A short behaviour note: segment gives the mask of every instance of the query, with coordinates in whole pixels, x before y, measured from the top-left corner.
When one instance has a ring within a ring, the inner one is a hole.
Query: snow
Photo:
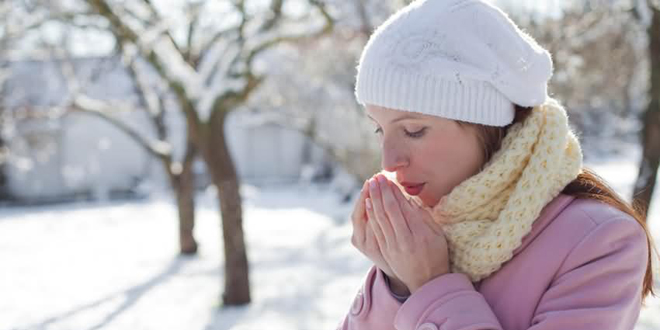
[[[166,193],[157,194],[148,199],[35,207],[4,207],[0,212],[0,330],[21,329],[229,329],[238,330],[271,329],[304,330],[333,329],[345,314],[370,265],[350,243],[351,227],[348,219],[353,203],[342,203],[343,194],[335,189],[335,185],[301,184],[262,186],[243,184],[240,191],[244,199],[244,223],[250,263],[253,302],[249,306],[219,309],[223,272],[219,222],[214,189],[199,193],[195,234],[200,244],[199,256],[193,257],[177,257],[177,234],[176,211],[172,198]],[[636,171],[633,158],[627,157],[591,165],[624,194],[631,190]],[[653,299],[642,313],[636,330],[660,329],[660,299]],[[660,194],[656,194],[649,224],[656,238],[660,238],[659,207]]]

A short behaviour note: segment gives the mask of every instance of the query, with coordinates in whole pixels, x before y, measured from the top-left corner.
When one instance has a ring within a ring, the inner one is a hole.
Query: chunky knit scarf
[[[521,245],[522,238],[530,232],[533,224],[544,207],[562,191],[564,187],[577,177],[582,167],[582,153],[578,140],[570,129],[566,112],[557,101],[550,99],[545,104],[535,107],[526,121],[512,125],[503,140],[501,149],[494,154],[483,170],[455,187],[442,203],[427,209],[432,213],[434,220],[442,226],[448,242],[451,271],[468,275],[473,282],[477,282],[498,270],[502,265],[513,257],[513,251]]]

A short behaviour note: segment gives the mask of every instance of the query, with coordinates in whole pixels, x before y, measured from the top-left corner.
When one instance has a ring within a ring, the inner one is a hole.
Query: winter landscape
[[[177,227],[175,206],[166,193],[137,201],[68,204],[54,206],[5,208],[0,211],[0,257],[3,269],[0,282],[0,330],[71,329],[190,329],[211,330],[295,329],[300,330],[333,329],[345,314],[370,264],[350,243],[351,225],[348,217],[353,203],[343,203],[333,184],[293,184],[258,187],[250,185],[240,186],[245,200],[245,228],[250,261],[253,301],[250,306],[218,310],[222,279],[222,260],[217,213],[212,189],[199,194],[198,224],[194,232],[200,244],[199,256],[178,257],[175,242]],[[635,167],[629,156],[591,165],[623,193],[630,191]],[[649,299],[635,330],[660,329],[660,298]],[[660,240],[660,198],[656,197],[649,224],[656,238]]]
[[[352,227],[349,219],[361,182],[381,168],[374,128],[354,98],[355,64],[373,29],[410,0],[58,0],[0,0],[0,330],[258,330],[334,330],[346,314],[371,264],[351,243]],[[660,70],[660,4],[652,0],[590,0],[568,1],[496,0],[520,26],[553,54],[554,71],[549,94],[563,103],[582,144],[586,164],[602,176],[628,201],[634,195],[650,204],[647,223],[656,241],[660,242],[660,194],[649,189],[657,182],[660,88],[652,73]],[[634,330],[660,330],[660,298],[649,297]],[[660,265],[656,256],[655,290],[660,296]],[[226,278],[240,279],[237,286],[226,285]]]
[[[0,330],[71,329],[197,329],[211,330],[294,329],[301,330],[334,329],[345,314],[370,264],[350,243],[352,229],[348,217],[353,203],[344,203],[333,184],[318,185],[294,184],[262,186],[243,185],[240,190],[245,199],[245,228],[249,253],[253,300],[250,306],[218,310],[222,273],[222,257],[213,191],[200,192],[199,199],[198,224],[194,231],[200,243],[199,256],[180,257],[173,242],[177,234],[176,208],[166,193],[138,201],[91,203],[37,207],[16,207],[0,210],[0,259],[3,269],[0,285]],[[634,153],[590,165],[622,193],[629,192],[635,175]],[[651,298],[642,312],[636,330],[660,330],[660,298]],[[648,222],[656,240],[660,240],[660,199],[656,196]]]

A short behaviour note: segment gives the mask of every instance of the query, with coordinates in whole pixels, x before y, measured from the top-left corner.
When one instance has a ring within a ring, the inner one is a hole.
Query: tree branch
[[[159,95],[157,91],[150,87],[148,83],[148,78],[144,75],[143,71],[139,69],[137,62],[138,58],[122,45],[120,48],[126,65],[136,85],[136,90],[137,94],[146,106],[147,113],[150,118],[159,140],[167,140],[168,138],[167,128],[165,124],[165,110],[163,97]]]
[[[134,52],[130,52],[126,45],[118,44],[119,46],[124,63],[133,79],[135,83],[138,96],[145,105],[151,118],[159,115],[162,109],[159,106],[158,96],[156,92],[151,89],[148,84],[148,80],[139,70],[136,63],[138,58]]]
[[[177,95],[184,111],[197,120],[198,117],[189,101],[197,98],[194,94],[189,93],[199,93],[199,86],[187,86],[190,81],[197,81],[197,75],[194,69],[183,58],[180,52],[177,52],[177,46],[172,42],[171,37],[167,40],[161,40],[160,44],[155,47],[147,47],[142,40],[137,31],[135,31],[118,16],[113,11],[109,4],[104,0],[87,0],[88,3],[101,15],[107,18],[113,27],[114,33],[119,42],[126,43],[131,43],[136,45],[147,61],[151,63],[160,76],[167,81]],[[161,56],[168,56],[167,64]],[[156,50],[159,45],[160,49]]]
[[[160,15],[151,1],[152,0],[142,0],[142,1],[146,6],[148,10],[152,15],[154,17],[154,21],[159,22],[163,22],[164,20],[161,15]],[[179,46],[171,34],[168,28],[164,33],[175,48],[178,53],[183,55],[185,53]]]
[[[238,25],[228,28],[219,31],[214,34],[205,42],[201,42],[200,50],[195,50],[194,53],[199,54],[209,49],[220,40],[233,33],[237,35],[240,33]],[[201,61],[207,55],[201,54]]]
[[[159,158],[167,163],[171,163],[171,146],[166,142],[158,140],[150,142],[137,131],[118,119],[109,115],[111,111],[121,107],[110,105],[104,102],[82,95],[79,80],[76,78],[74,66],[67,56],[62,61],[61,71],[68,87],[70,96],[69,101],[65,102],[73,109],[77,111],[95,116],[104,120],[125,133],[141,146],[149,153]]]
[[[270,13],[271,17],[265,21],[258,31],[266,31],[272,29],[279,21],[282,15],[283,0],[272,0],[270,8]]]
[[[72,108],[76,111],[92,115],[102,119],[110,123],[115,127],[119,129],[130,137],[149,153],[164,161],[171,162],[171,147],[168,142],[157,140],[153,141],[149,141],[134,129],[127,125],[122,121],[108,114],[110,111],[118,109],[117,107],[108,105],[103,102],[84,96],[76,96],[71,103]]]
[[[255,57],[262,52],[272,47],[281,43],[302,41],[303,40],[317,38],[330,32],[334,26],[334,20],[329,14],[325,5],[321,2],[317,0],[309,0],[311,4],[319,10],[324,18],[325,25],[317,31],[312,33],[308,33],[288,35],[283,34],[268,38],[255,46],[253,46],[246,57],[246,62],[249,68],[250,67]]]
[[[182,57],[176,44],[172,42],[171,36],[167,41],[162,40],[159,43],[156,35],[155,39],[157,44],[151,45],[146,43],[142,35],[149,34],[144,31],[137,32],[125,22],[116,14],[105,0],[87,0],[98,13],[108,19],[112,26],[118,39],[122,42],[130,42],[138,46],[140,50],[154,66],[164,79],[168,80],[173,84],[178,84],[185,85],[186,79],[194,76],[194,69],[189,66]],[[168,55],[169,65],[166,65],[161,56],[156,50],[159,45],[162,51]],[[155,24],[158,27],[157,34],[162,32],[166,34],[167,28],[160,25],[162,24]],[[175,64],[179,72],[174,72],[171,64]],[[167,47],[172,47],[174,52],[168,51]]]
[[[363,0],[354,0],[354,3],[358,12],[359,16],[361,20],[361,31],[363,35],[368,36],[370,35],[374,28],[369,18],[365,4]]]
[[[649,0],[634,0],[632,4],[632,8],[630,10],[634,18],[638,21],[644,24],[650,24],[651,20],[652,11],[654,7],[653,1]],[[656,0],[656,8],[660,8],[660,5],[658,5]]]
[[[193,45],[197,27],[200,17],[201,8],[201,4],[197,3],[193,3],[188,6],[188,18],[189,22],[187,31],[187,35],[186,48],[184,53],[183,51],[183,57],[191,66],[196,68],[198,63],[199,58],[193,52],[194,47]]]
[[[245,39],[245,28],[248,21],[248,15],[245,9],[245,1],[243,0],[233,0],[232,2],[234,6],[239,12],[241,17],[241,21],[238,27],[237,28],[238,34],[238,38],[240,43],[243,43]]]

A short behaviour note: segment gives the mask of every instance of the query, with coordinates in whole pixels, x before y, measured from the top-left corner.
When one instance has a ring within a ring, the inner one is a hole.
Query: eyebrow
[[[419,120],[420,118],[410,114],[405,114],[401,116],[392,120],[390,123],[391,124],[396,123],[396,122],[408,119]],[[368,117],[373,121],[377,123],[377,122],[374,118],[367,114]]]

